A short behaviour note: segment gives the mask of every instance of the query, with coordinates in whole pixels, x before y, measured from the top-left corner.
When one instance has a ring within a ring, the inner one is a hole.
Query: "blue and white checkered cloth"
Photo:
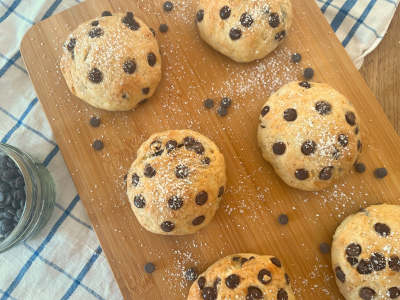
[[[78,0],[0,0],[0,141],[14,145],[31,154],[46,165],[54,177],[57,187],[57,202],[55,211],[47,226],[34,238],[7,252],[0,255],[0,299],[44,300],[69,299],[123,299],[120,292],[69,174],[42,109],[35,94],[20,55],[19,46],[24,33],[35,23],[79,2]],[[364,56],[371,52],[379,43],[383,37],[392,18],[399,0],[316,0],[324,14],[356,65],[360,68]]]

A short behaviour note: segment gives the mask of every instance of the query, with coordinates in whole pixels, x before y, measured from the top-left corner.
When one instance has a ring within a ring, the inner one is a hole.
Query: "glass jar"
[[[42,164],[35,161],[32,157],[16,148],[9,145],[0,143],[0,163],[3,163],[0,176],[0,199],[0,239],[0,253],[9,249],[18,243],[26,240],[36,234],[48,221],[52,213],[55,203],[55,188],[53,180],[48,170]],[[24,201],[21,199],[25,191],[25,197]],[[4,171],[12,171],[5,175]]]

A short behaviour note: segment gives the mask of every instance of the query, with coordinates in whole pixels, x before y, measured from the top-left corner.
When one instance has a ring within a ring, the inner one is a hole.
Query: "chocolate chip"
[[[243,257],[241,258],[240,259],[240,264],[241,266],[249,260],[249,259]]]
[[[153,154],[151,155],[156,156],[158,156],[162,154],[163,152],[162,146],[162,142],[158,140],[154,140],[150,145],[150,149]]]
[[[350,265],[353,266],[357,264],[358,262],[358,258],[350,256],[349,256],[346,258]]]
[[[217,291],[212,287],[204,287],[200,292],[203,300],[216,300],[217,298]]]
[[[374,226],[375,231],[379,234],[384,237],[386,237],[391,234],[390,233],[391,231],[389,226],[383,223],[376,223]]]
[[[320,114],[322,115],[326,115],[331,113],[332,108],[331,104],[325,101],[318,101],[315,106],[315,110]]]
[[[163,7],[164,11],[168,12],[172,11],[173,7],[173,3],[170,1],[166,1],[165,3],[164,1]]]
[[[362,251],[362,249],[360,245],[355,243],[350,243],[346,248],[345,253],[349,256],[355,257],[360,255]]]
[[[295,109],[291,108],[284,110],[284,112],[283,117],[286,121],[291,122],[296,120],[297,118],[297,111]]]
[[[241,258],[242,257],[237,256],[233,256],[232,259],[232,261],[239,262]]]
[[[309,172],[305,169],[297,169],[295,172],[295,177],[299,180],[307,180],[305,179],[309,178]]]
[[[103,149],[104,147],[104,145],[102,141],[100,140],[95,140],[92,145],[92,148],[93,146],[94,150],[99,151]]]
[[[263,270],[260,270],[257,277],[259,281],[263,284],[269,284],[272,280],[272,275],[270,271],[266,269],[261,269]]]
[[[184,145],[187,150],[191,150],[193,146],[196,142],[196,140],[192,137],[189,136],[185,137],[183,141]]]
[[[297,63],[301,61],[302,57],[301,54],[297,53],[294,53],[293,55],[292,53],[291,60],[293,63]]]
[[[204,205],[207,202],[208,198],[208,193],[204,191],[202,191],[198,193],[195,198],[195,203],[200,206]]]
[[[373,266],[370,260],[361,259],[359,262],[358,267],[357,265],[357,270],[359,274],[369,274],[373,272]]]
[[[278,217],[278,222],[282,225],[284,225],[288,224],[289,219],[287,215],[285,214],[280,214]]]
[[[360,140],[358,140],[357,143],[357,150],[360,152],[362,152],[362,144]]]
[[[132,184],[135,188],[139,183],[140,179],[138,175],[135,173],[132,175]]]
[[[212,160],[208,157],[206,157],[201,160],[202,164],[207,165],[209,165],[211,161]]]
[[[263,299],[263,294],[261,290],[258,287],[254,286],[249,286],[247,289],[247,291],[246,300],[261,299]]]
[[[144,196],[140,194],[141,195],[136,195],[134,198],[134,205],[138,208],[144,208],[146,203]]]
[[[314,74],[314,70],[312,68],[308,67],[309,68],[305,68],[303,74],[304,78],[307,80],[309,80],[313,78]]]
[[[111,12],[106,10],[107,11],[103,11],[101,15],[102,17],[111,16],[112,16],[112,13]]]
[[[290,278],[288,274],[286,273],[285,272],[284,276],[287,284],[289,285],[290,283]]]
[[[279,289],[278,293],[277,294],[277,300],[288,300],[288,296],[287,292],[283,289]]]
[[[345,117],[346,120],[349,125],[354,126],[356,121],[356,117],[354,113],[352,112],[346,112]]]
[[[396,287],[392,287],[388,289],[387,295],[392,299],[394,299],[400,296],[400,288]]]
[[[103,74],[99,69],[95,68],[94,68],[90,70],[88,74],[88,78],[92,83],[96,83],[96,84],[100,83],[103,79]]]
[[[281,263],[279,259],[277,257],[273,257],[269,259],[271,260],[270,261],[275,265],[278,267],[281,267]]]
[[[104,33],[104,32],[101,28],[97,27],[92,29],[91,29],[88,34],[90,38],[93,38],[102,36]]]
[[[274,154],[278,155],[282,155],[284,154],[286,150],[286,146],[285,143],[281,142],[278,142],[274,143],[272,147],[273,151]]]
[[[330,245],[327,243],[324,242],[319,245],[319,249],[322,254],[328,254],[330,251]]]
[[[205,287],[206,281],[205,277],[201,276],[202,277],[199,277],[197,281],[199,288],[199,289],[203,289]]]
[[[140,28],[140,24],[135,20],[132,12],[127,12],[126,16],[123,17],[122,22],[124,24],[130,29],[134,31],[136,31]]]
[[[204,10],[202,9],[201,8],[198,12],[197,10],[196,17],[197,22],[199,22],[199,23],[203,20],[204,16]]]
[[[143,87],[142,92],[145,96],[146,95],[150,92],[150,88],[148,87],[144,88]]]
[[[240,38],[242,34],[241,30],[238,28],[231,28],[229,35],[232,40],[236,40],[240,39]]]
[[[355,134],[357,135],[359,132],[359,128],[357,125],[354,131]]]
[[[231,106],[232,100],[230,98],[226,97],[222,98],[220,105],[221,107],[225,107],[227,108]]]
[[[299,83],[299,86],[303,87],[307,89],[311,88],[311,84],[310,83],[306,81],[303,81]]]
[[[156,269],[154,264],[152,263],[146,263],[144,267],[146,273],[150,273],[149,274],[154,272],[155,270]]]
[[[220,18],[224,20],[229,18],[231,14],[231,8],[230,10],[229,6],[223,6],[220,10]]]
[[[134,60],[128,59],[130,60],[126,60],[123,64],[123,69],[125,73],[129,74],[133,74],[135,72],[136,68],[136,62]]]
[[[243,26],[248,28],[249,26],[250,28],[253,23],[254,22],[253,19],[250,14],[246,13],[243,13],[240,18],[240,21],[242,25]]]
[[[337,279],[343,283],[345,282],[346,275],[345,274],[339,266],[335,268],[335,274]]]
[[[205,216],[201,215],[202,216],[199,216],[192,220],[192,224],[195,226],[199,225],[203,223],[205,219]]]
[[[218,115],[222,117],[227,115],[228,113],[228,109],[226,107],[220,106],[217,110]]]
[[[384,269],[385,269],[386,265],[386,260],[385,256],[379,253],[376,252],[371,254],[370,259],[371,262],[374,270],[376,271],[380,271]]]
[[[204,99],[203,105],[204,103],[205,108],[210,109],[214,107],[214,100],[209,98],[205,100]]]
[[[89,122],[92,127],[99,127],[101,122],[100,118],[95,116],[93,116],[90,120]]]
[[[394,255],[389,258],[388,263],[390,269],[396,272],[400,272],[400,258],[398,256]]]
[[[221,186],[219,189],[218,193],[218,197],[221,197],[224,193],[225,189],[224,186]]]
[[[356,163],[354,166],[354,167],[356,171],[356,172],[360,173],[364,173],[366,171],[366,167],[364,163]]]
[[[169,29],[167,24],[161,24],[159,27],[159,31],[162,33],[166,33],[168,30]]]
[[[240,278],[239,276],[235,274],[231,274],[225,279],[225,283],[228,288],[231,289],[235,289],[240,283]]]
[[[174,223],[173,223],[169,221],[164,221],[160,226],[163,231],[166,232],[171,232],[175,227]]]
[[[387,172],[386,168],[378,168],[374,170],[374,176],[379,179],[381,179],[387,176],[388,172]]]
[[[269,16],[269,21],[268,19],[269,25],[273,28],[275,28],[279,26],[280,22],[280,18],[278,13],[272,12]]]
[[[169,140],[166,144],[167,153],[169,153],[177,148],[178,144],[176,140]]]
[[[334,146],[334,151],[332,153],[332,157],[336,160],[338,160],[340,158],[341,154],[340,150],[335,147]]]
[[[260,124],[260,127],[264,129],[266,128],[266,126],[262,124]]]
[[[199,142],[197,142],[191,147],[191,151],[192,150],[197,154],[201,155],[203,154],[205,150],[203,145]]]
[[[186,166],[182,164],[178,164],[180,165],[177,165],[175,170],[175,174],[178,179],[182,179],[186,178],[189,174],[189,168]]]
[[[281,41],[285,38],[286,34],[286,31],[285,30],[278,32],[275,36],[275,40],[280,41]]]
[[[94,27],[99,25],[99,21],[97,20],[93,21],[92,20],[91,26],[95,26]]]
[[[316,149],[317,146],[315,142],[311,140],[308,140],[304,142],[301,147],[301,151],[304,155],[308,156],[314,153]]]
[[[175,195],[168,199],[168,207],[172,209],[172,210],[176,210],[180,209],[183,205],[183,199],[180,197]]]
[[[365,300],[369,300],[373,299],[376,295],[376,292],[372,289],[368,287],[362,287],[359,291],[359,295],[361,299]]]
[[[188,268],[185,273],[185,279],[189,281],[195,281],[197,279],[198,275],[197,270],[195,268],[191,267],[192,268]]]
[[[343,134],[339,134],[338,137],[338,141],[341,146],[346,147],[348,144],[348,138],[347,136]]]
[[[329,180],[332,176],[333,168],[335,167],[331,166],[327,166],[329,167],[325,167],[320,171],[319,175],[319,179],[322,180]]]
[[[66,47],[69,52],[72,52],[76,45],[76,38],[71,38],[68,43]]]
[[[149,54],[148,52],[147,59],[149,66],[153,67],[156,64],[157,60],[156,55],[154,53],[150,52]]]
[[[151,178],[155,176],[156,175],[156,171],[150,164],[146,164],[144,171],[144,176],[149,177],[147,178]]]
[[[270,111],[270,107],[268,106],[264,106],[262,110],[261,111],[261,116],[263,117]]]

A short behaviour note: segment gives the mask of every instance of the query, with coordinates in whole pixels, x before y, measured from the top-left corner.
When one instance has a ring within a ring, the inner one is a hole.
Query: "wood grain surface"
[[[285,43],[271,55],[260,61],[245,65],[235,63],[212,50],[199,39],[194,22],[196,0],[180,1],[169,14],[162,12],[162,0],[90,0],[35,25],[26,35],[21,46],[21,52],[39,98],[47,115],[65,160],[125,299],[185,299],[190,284],[183,277],[185,269],[195,265],[200,272],[217,259],[229,254],[240,252],[250,252],[276,255],[282,260],[292,279],[292,284],[298,299],[340,299],[330,264],[330,256],[319,252],[319,243],[330,242],[336,227],[346,216],[369,204],[381,202],[400,203],[400,159],[397,148],[400,140],[371,91],[348,57],[313,1],[294,0],[294,24]],[[256,131],[260,109],[270,93],[288,81],[300,79],[304,66],[312,66],[316,72],[315,81],[328,83],[350,98],[359,112],[364,151],[361,160],[368,166],[365,174],[352,173],[340,183],[326,190],[314,193],[295,190],[285,185],[262,158],[256,143]],[[123,178],[135,156],[137,148],[151,133],[163,130],[190,128],[208,136],[219,146],[226,159],[228,175],[228,190],[213,222],[197,234],[182,237],[158,236],[147,232],[141,228],[128,205]],[[131,10],[155,29],[162,23],[168,23],[170,30],[165,34],[157,33],[163,59],[163,78],[155,96],[135,111],[120,113],[111,113],[92,108],[70,94],[58,68],[63,43],[69,32],[83,21],[99,16],[104,9],[115,11]],[[208,97],[218,100],[224,96],[232,97],[234,104],[225,118],[218,117],[214,110],[206,112],[201,101]],[[374,168],[385,166],[390,174],[382,180],[375,179],[372,173]],[[290,54],[298,51],[304,56],[300,65],[290,64]],[[91,128],[88,121],[92,115],[101,116],[102,124],[99,128]],[[94,151],[90,144],[96,139],[103,139],[105,146],[101,152]],[[143,266],[148,261],[155,263],[157,270],[151,275],[144,273]],[[276,218],[282,213],[289,215],[289,225],[279,225]]]

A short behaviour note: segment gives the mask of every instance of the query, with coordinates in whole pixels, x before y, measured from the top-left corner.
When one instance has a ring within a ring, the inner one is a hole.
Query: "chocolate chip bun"
[[[290,0],[261,0],[257,1],[247,0],[200,0],[196,16],[196,20],[201,38],[216,50],[225,55],[238,62],[250,62],[264,57],[275,49],[286,37],[291,24],[292,14],[292,6]]]
[[[291,82],[281,88],[270,97],[261,109],[260,122],[258,129],[258,142],[264,158],[273,166],[276,172],[287,185],[303,190],[317,191],[329,186],[348,172],[353,166],[361,152],[362,146],[358,122],[359,118],[354,108],[347,98],[327,84],[303,82]]]
[[[76,28],[70,35],[64,45],[64,52],[61,58],[60,66],[68,87],[73,94],[95,107],[111,111],[125,111],[133,108],[153,95],[161,79],[161,59],[158,44],[153,34],[147,25],[138,18],[134,17],[133,13],[129,12],[125,14],[115,14],[111,16],[100,17],[87,21]]]
[[[194,282],[189,291],[188,300],[217,300],[240,299],[247,300],[264,299],[293,300],[295,297],[290,286],[290,280],[279,259],[272,256],[263,256],[255,254],[245,253],[240,253],[222,258],[212,265]]]
[[[224,158],[216,145],[208,138],[196,132],[189,130],[172,130],[154,134],[142,144],[137,153],[137,157],[130,169],[128,174],[127,191],[131,207],[141,225],[150,232],[168,235],[182,235],[194,233],[207,225],[212,219],[219,206],[226,185],[225,163]]]
[[[332,252],[332,266],[336,277],[336,281],[342,295],[349,300],[359,299],[368,300],[372,299],[376,300],[381,299],[400,299],[400,206],[394,205],[383,204],[381,205],[374,205],[346,218],[337,229],[333,237]]]

